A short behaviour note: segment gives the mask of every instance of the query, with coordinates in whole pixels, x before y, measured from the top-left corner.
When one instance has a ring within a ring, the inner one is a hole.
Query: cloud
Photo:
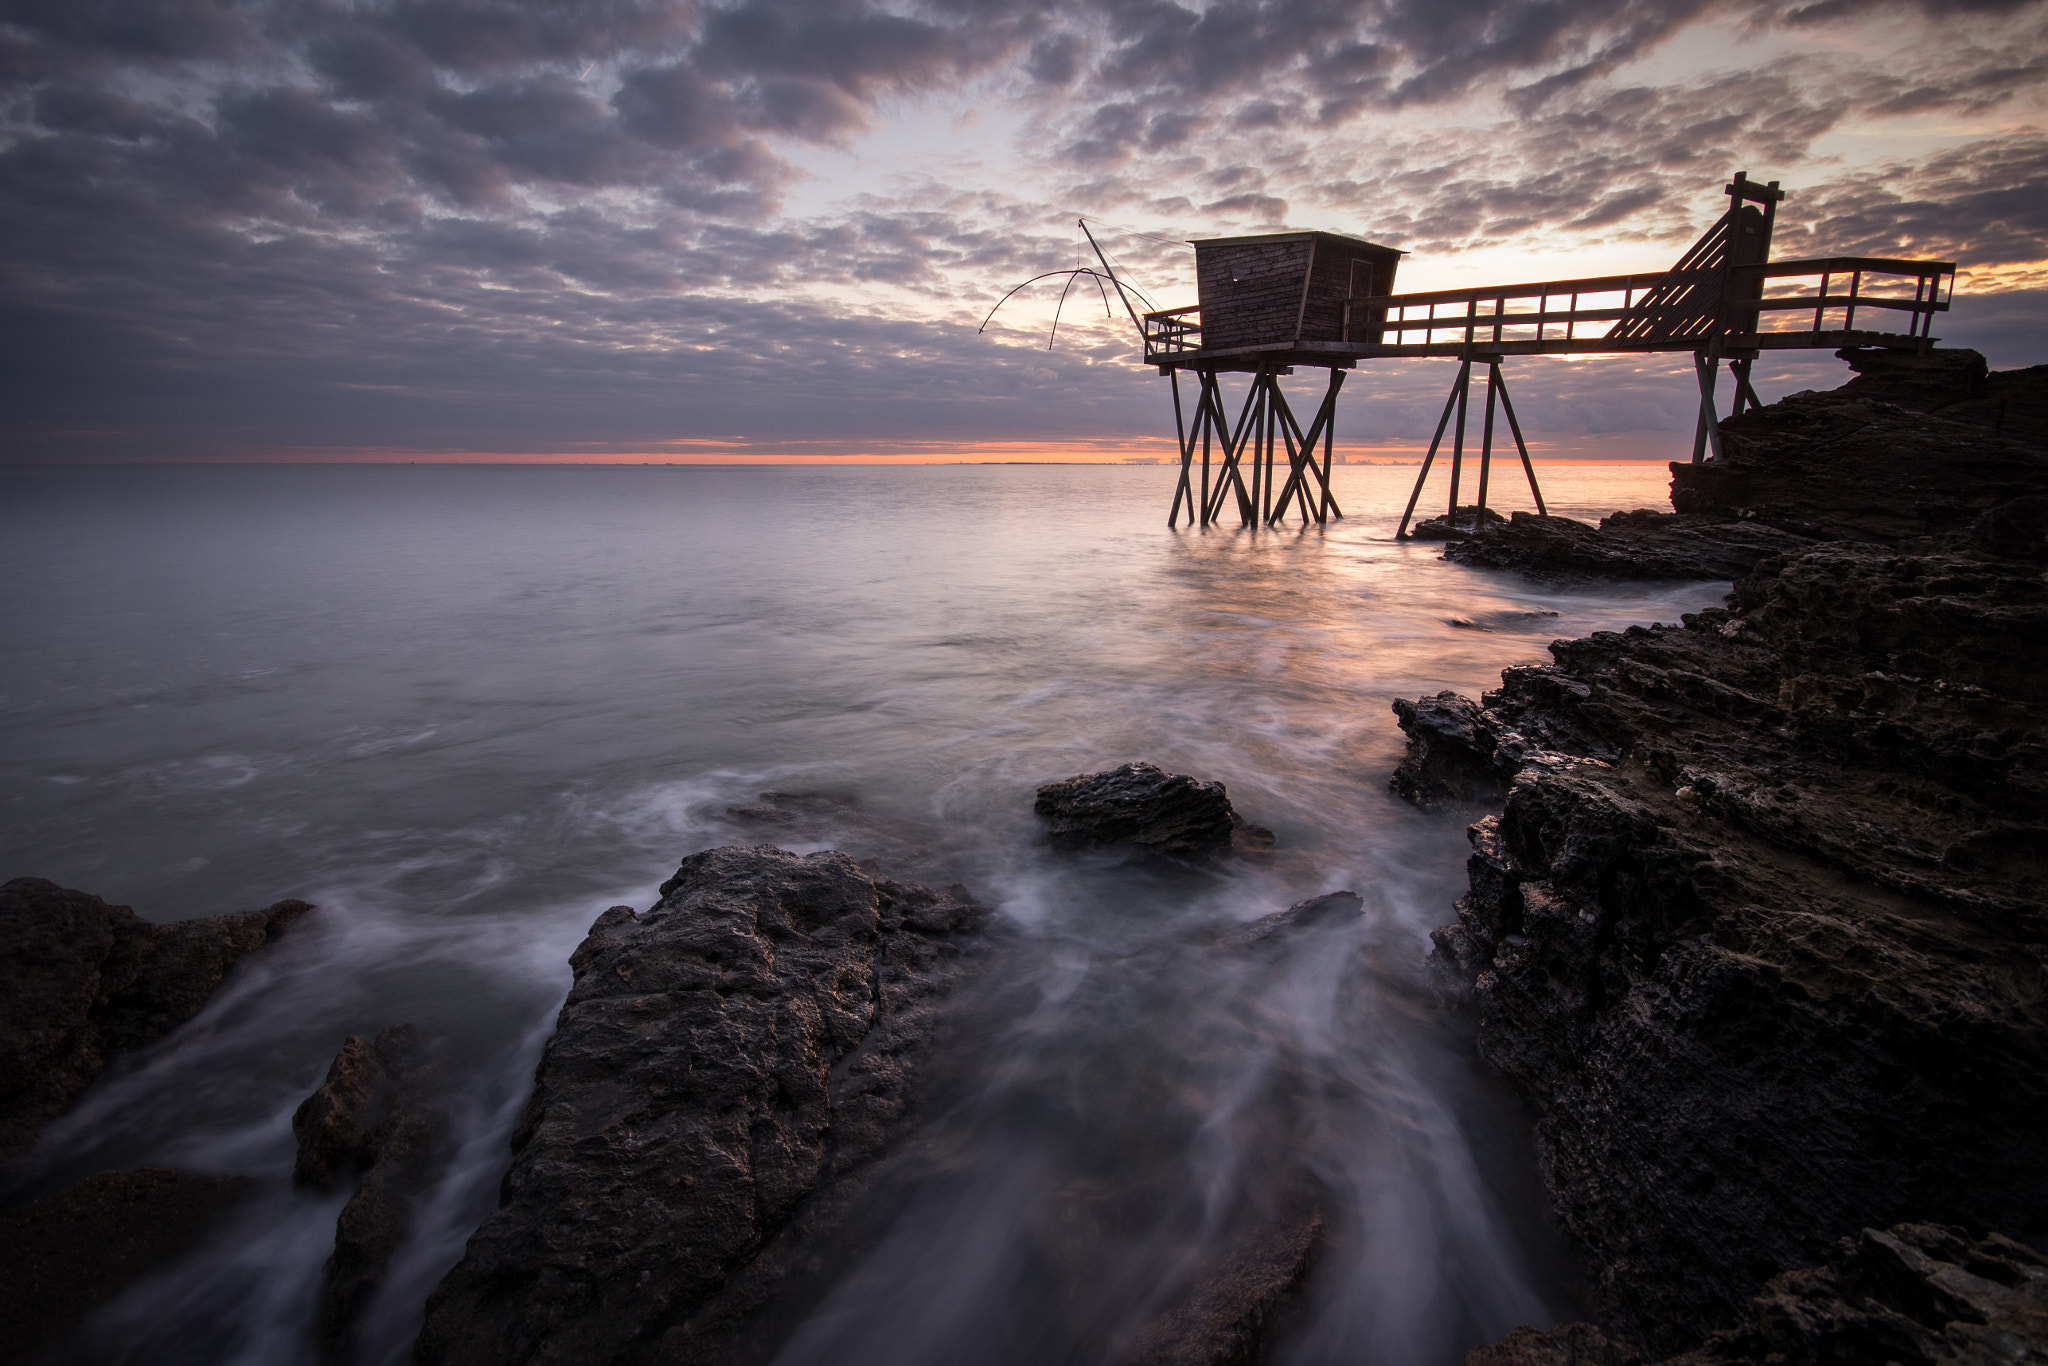
[[[1453,262],[1463,253],[1576,245],[1660,255],[1696,235],[1722,175],[1736,166],[1796,186],[1785,229],[1803,250],[1933,254],[1983,264],[2032,262],[2048,227],[2040,122],[2048,61],[2041,3],[1789,4],[1774,0],[1150,0],[1042,4],[1011,0],[591,0],[377,0],[231,4],[200,0],[0,0],[0,427],[15,458],[92,450],[199,455],[274,445],[441,444],[530,450],[603,432],[628,440],[722,432],[1033,433],[1149,434],[1163,414],[1156,377],[1130,364],[1130,326],[1070,297],[1055,352],[1041,349],[1058,290],[1020,295],[985,336],[972,329],[1004,287],[1077,260],[1076,214],[1115,215],[1169,239],[1313,218]],[[1850,171],[1828,161],[1828,139],[1877,116],[1976,120],[1985,134]],[[1184,249],[1106,229],[1113,258],[1145,284],[1187,281]],[[1754,58],[1688,65],[1680,49],[1707,27]],[[2017,347],[2025,329],[1994,309],[1982,325]]]

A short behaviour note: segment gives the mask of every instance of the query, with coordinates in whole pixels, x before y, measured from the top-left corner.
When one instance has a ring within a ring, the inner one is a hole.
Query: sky
[[[823,461],[1148,458],[1172,451],[1168,382],[1137,362],[1132,324],[1091,291],[1068,295],[1048,347],[1061,280],[1023,291],[980,327],[1004,291],[1035,274],[1087,263],[1084,215],[1119,269],[1163,307],[1195,302],[1188,238],[1300,228],[1336,230],[1404,249],[1402,290],[1663,269],[1714,219],[1730,172],[1783,183],[1775,257],[1857,254],[1957,261],[1957,304],[1935,333],[2006,368],[2048,360],[2048,0],[930,0],[751,0],[706,4],[609,0],[0,0],[0,462],[419,460]],[[1540,455],[1669,459],[1689,451],[1693,404],[1688,357],[1511,361],[1508,381]],[[1409,455],[1427,439],[1455,365],[1441,360],[1368,365],[1349,381],[1338,434],[1354,458]],[[1826,352],[1757,362],[1764,396],[1841,382],[1847,369]]]

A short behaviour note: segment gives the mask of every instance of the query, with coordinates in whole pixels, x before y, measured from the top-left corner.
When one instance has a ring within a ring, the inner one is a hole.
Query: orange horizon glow
[[[758,442],[702,438],[653,443],[624,450],[607,449],[609,442],[578,448],[525,452],[403,447],[292,447],[219,453],[213,456],[159,461],[125,459],[34,463],[151,464],[361,464],[725,466],[828,465],[868,466],[1046,464],[1172,466],[1180,459],[1172,436],[1163,437],[1039,442]],[[1544,464],[1659,464],[1690,458],[1690,435],[1658,431],[1569,436],[1529,440],[1531,460]],[[1339,465],[1418,463],[1427,452],[1427,441],[1339,442],[1336,452]],[[1495,459],[1517,460],[1512,445],[1494,450]],[[1476,461],[1478,452],[1468,443],[1463,458]],[[1446,461],[1452,455],[1447,442],[1437,459]]]

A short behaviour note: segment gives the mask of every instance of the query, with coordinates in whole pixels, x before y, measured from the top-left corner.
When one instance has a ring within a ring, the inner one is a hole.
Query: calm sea
[[[1326,531],[1167,531],[1168,467],[379,467],[0,469],[9,533],[0,543],[1,876],[42,875],[165,921],[308,898],[319,918],[233,982],[199,1019],[104,1080],[8,1176],[16,1199],[102,1169],[150,1163],[259,1177],[264,1192],[234,1229],[104,1313],[79,1351],[99,1361],[311,1362],[310,1316],[339,1201],[292,1193],[290,1116],[347,1034],[413,1021],[450,1059],[463,1143],[372,1314],[372,1360],[405,1361],[425,1297],[494,1199],[510,1126],[569,978],[565,959],[604,906],[647,906],[683,854],[738,837],[725,808],[767,789],[850,797],[845,827],[805,841],[890,849],[997,905],[1021,936],[999,1049],[1034,1065],[970,1071],[949,1111],[974,1141],[789,1346],[791,1363],[1101,1360],[1224,1212],[1260,1198],[1271,1144],[1305,1157],[1331,1195],[1326,1252],[1286,1361],[1452,1363],[1475,1341],[1572,1312],[1572,1275],[1542,1220],[1524,1113],[1476,1061],[1458,1026],[1414,1004],[1428,938],[1463,886],[1463,819],[1415,813],[1385,788],[1402,748],[1389,700],[1449,688],[1476,693],[1552,640],[1719,603],[1724,584],[1636,585],[1564,591],[1441,563],[1434,547],[1390,539],[1413,468],[1338,468],[1345,518]],[[1040,849],[1030,808],[1035,784],[1139,758],[1226,783],[1239,810],[1279,835],[1273,855],[1213,878],[1167,877]],[[1271,964],[1225,969],[1190,949],[1189,927],[1252,919],[1339,887],[1358,891],[1367,914]],[[1659,466],[1559,466],[1544,473],[1552,510],[1582,517],[1665,502]],[[1109,1178],[1148,1192],[1085,1237],[1047,1244],[1046,1211]],[[1133,1099],[1131,1072],[1177,1079]],[[1269,1114],[1285,1074],[1287,1130]]]

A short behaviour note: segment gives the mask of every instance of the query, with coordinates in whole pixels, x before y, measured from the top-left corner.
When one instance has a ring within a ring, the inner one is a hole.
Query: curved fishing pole
[[[993,318],[995,312],[1016,293],[1041,280],[1063,275],[1070,277],[1083,274],[1101,278],[1101,273],[1091,268],[1084,267],[1047,272],[1032,278],[1006,292],[991,309],[981,325],[977,328],[977,332],[982,332]]]
[[[1068,296],[1077,275],[1070,275],[1056,304],[1055,312],[1049,332],[1047,348],[1049,352],[1053,350],[1060,318],[1064,305],[1065,300]]]

